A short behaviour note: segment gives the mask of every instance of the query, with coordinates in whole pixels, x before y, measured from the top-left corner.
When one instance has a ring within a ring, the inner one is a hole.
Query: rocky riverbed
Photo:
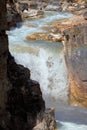
[[[79,4],[77,3],[72,3],[71,5],[69,4],[66,6],[69,8],[62,9],[73,13],[76,15],[72,18],[70,18],[62,20],[57,21],[52,23],[47,23],[49,24],[42,29],[46,31],[45,33],[35,33],[31,35],[26,37],[27,40],[47,40],[57,42],[62,42],[64,47],[64,51],[67,68],[69,76],[70,85],[69,98],[70,96],[69,100],[70,104],[77,105],[85,107],[87,107],[87,84],[86,80],[87,74],[86,76],[87,71],[86,66],[87,61],[86,59],[87,51],[86,46],[87,48],[87,35],[86,37],[87,31],[87,17],[86,3],[85,5],[84,2]],[[79,64],[80,60],[82,61],[83,58],[84,62]],[[52,6],[48,9],[51,10]],[[72,9],[71,11],[71,7],[72,5]],[[85,47],[85,51],[84,49]]]
[[[63,11],[67,11],[78,15],[79,14],[81,14],[86,11],[86,9],[87,3],[85,1],[81,1],[77,2],[75,0],[69,1],[69,2],[65,0],[66,1],[59,0],[58,2],[57,0],[53,1],[41,1],[37,0],[37,1],[24,0],[20,1],[22,0],[16,0],[10,1],[12,0],[7,0],[6,7],[7,5],[7,16],[8,26],[10,26],[10,27],[14,25],[16,25],[17,22],[22,21],[28,19],[34,19],[41,18],[45,17],[44,11],[58,11],[56,12],[60,11],[59,12]]]
[[[7,0],[6,3],[1,0],[0,2],[1,4],[0,12],[1,16],[0,25],[2,25],[0,28],[0,39],[1,43],[0,60],[1,64],[0,65],[0,117],[0,129],[3,130],[12,130],[14,126],[14,130],[19,130],[23,129],[24,130],[30,129],[39,130],[37,129],[44,130],[48,130],[48,129],[52,130],[56,129],[56,125],[54,117],[54,109],[49,109],[45,111],[45,106],[44,102],[40,88],[39,83],[30,79],[30,71],[26,68],[21,65],[17,65],[15,62],[14,58],[10,55],[8,48],[8,39],[6,33],[5,34],[6,29],[8,29],[12,26],[16,26],[16,23],[27,19],[35,19],[45,17],[44,12],[44,11],[48,10],[49,11],[67,11],[71,12],[76,15],[76,16],[70,19],[65,19],[61,21],[51,22],[48,31],[48,26],[46,26],[42,29],[47,30],[46,34],[42,33],[36,33],[26,37],[27,40],[38,40],[38,39],[42,40],[61,41],[63,42],[65,58],[68,73],[69,77],[69,100],[70,104],[77,105],[84,107],[87,107],[87,78],[86,80],[87,74],[87,57],[86,59],[87,53],[87,35],[86,37],[87,31],[87,17],[86,6],[87,8],[86,2],[76,1],[69,1],[71,2],[62,1],[49,2],[45,1],[41,2],[36,1],[36,2],[29,1],[11,0]],[[4,19],[4,16],[8,16],[7,17],[7,24],[6,21],[6,17]],[[6,5],[7,7],[7,15],[6,14]],[[34,25],[29,25],[32,26]]]

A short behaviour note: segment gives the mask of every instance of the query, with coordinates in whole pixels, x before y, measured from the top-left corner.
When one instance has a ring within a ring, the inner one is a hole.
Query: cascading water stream
[[[33,54],[29,54],[29,52],[23,53],[16,53],[14,52],[13,54],[17,62],[18,63],[22,64],[27,67],[31,70],[31,78],[38,81],[40,83],[41,89],[43,93],[43,96],[46,102],[47,107],[52,106],[53,105],[49,103],[55,102],[55,104],[60,103],[66,103],[67,105],[68,95],[68,85],[67,74],[65,64],[63,52],[61,49],[62,47],[61,43],[60,45],[55,44],[57,45],[53,46],[55,45],[50,45],[53,43],[45,43],[48,44],[44,46],[47,48],[42,47],[38,47],[37,55],[35,50],[35,52]],[[42,40],[41,43],[39,44],[42,44]],[[51,47],[54,46],[54,48]],[[37,43],[38,45],[38,40]],[[36,44],[35,42],[34,44]],[[57,50],[56,48],[57,46]],[[61,47],[58,47],[59,46]]]
[[[64,58],[63,49],[62,43],[55,43],[44,41],[36,41],[28,42],[25,37],[36,32],[42,32],[44,31],[40,28],[43,27],[45,23],[56,21],[56,20],[68,17],[72,17],[72,14],[64,13],[50,12],[46,12],[46,18],[44,18],[36,20],[25,21],[20,28],[12,29],[11,30],[7,32],[9,39],[9,47],[12,54],[15,58],[16,62],[21,64],[30,69],[31,71],[31,78],[38,81],[40,84],[44,99],[45,99],[46,105],[48,107],[55,107],[56,111],[56,117],[58,120],[62,120],[61,124],[58,123],[59,129],[60,130],[72,130],[76,128],[77,126],[77,130],[86,130],[87,128],[87,126],[86,125],[82,125],[78,126],[79,125],[74,123],[75,120],[74,117],[72,120],[72,116],[76,114],[74,113],[75,107],[69,107],[68,104],[68,80],[66,67]],[[79,108],[78,107],[79,116],[84,115],[84,111],[86,111]],[[34,24],[34,27],[29,27],[25,25],[30,24],[32,24],[30,23]],[[69,116],[71,120],[70,122],[74,122],[69,124]],[[81,119],[79,123],[83,123]],[[79,117],[75,119],[78,120],[79,120]],[[65,123],[64,121],[66,120],[67,122]],[[69,115],[68,119],[67,116],[67,115]],[[72,114],[68,114],[71,113],[72,111]],[[63,117],[66,116],[66,118]]]

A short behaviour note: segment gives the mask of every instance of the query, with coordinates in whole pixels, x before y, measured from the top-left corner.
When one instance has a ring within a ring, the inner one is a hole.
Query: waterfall
[[[55,107],[56,111],[56,117],[58,125],[58,129],[61,130],[71,130],[75,129],[80,130],[86,130],[87,128],[86,123],[87,125],[87,111],[79,108],[71,107],[68,104],[68,77],[65,62],[64,57],[62,44],[60,43],[55,43],[44,41],[33,41],[28,42],[25,37],[28,35],[29,35],[36,32],[40,32],[44,31],[40,28],[44,26],[44,24],[64,18],[68,17],[72,17],[72,14],[65,13],[51,12],[53,11],[49,12],[46,12],[46,18],[44,18],[36,20],[26,21],[23,23],[22,24],[21,28],[15,28],[17,29],[12,28],[9,32],[8,30],[7,32],[9,39],[9,47],[10,51],[14,57],[17,63],[21,64],[30,69],[31,73],[31,78],[39,82],[42,91],[43,97],[46,103],[46,107]],[[30,27],[26,26],[28,23],[32,23],[36,26],[33,27]],[[85,120],[85,124],[84,122]]]
[[[52,22],[59,19],[70,17],[72,17],[72,15],[67,13],[63,13],[53,12],[48,11],[47,13],[46,11],[46,17],[41,19],[35,20],[26,21],[23,23],[22,24],[21,28],[17,28],[15,29],[13,28],[9,31],[7,33],[9,37],[9,47],[12,54],[13,55],[14,55],[16,62],[21,64],[27,67],[31,70],[31,78],[38,81],[40,84],[44,99],[45,99],[47,107],[53,106],[55,107],[55,104],[59,104],[63,103],[66,104],[68,103],[68,81],[67,76],[66,67],[64,59],[63,50],[64,49],[60,48],[60,45],[59,43],[49,43],[45,41],[41,41],[27,42],[25,38],[26,36],[36,32],[41,32],[44,30],[40,29],[47,23]],[[35,26],[31,27],[26,26],[27,24],[31,24],[31,23]],[[54,104],[52,103],[56,103]],[[51,45],[52,44],[54,45]]]
[[[31,73],[31,78],[34,80],[38,81],[40,84],[43,95],[43,97],[45,100],[47,107],[49,107],[49,104],[52,105],[52,102],[59,103],[66,103],[67,105],[68,99],[68,82],[66,68],[63,52],[61,49],[57,48],[56,49],[56,45],[53,52],[50,44],[50,49],[48,44],[47,46],[46,44],[47,49],[40,47],[39,47],[37,55],[33,53],[34,54],[29,54],[29,52],[23,53],[21,48],[21,53],[17,53],[17,52],[12,53],[14,56],[17,63],[21,64],[30,69]],[[59,52],[55,52],[55,50],[57,51]],[[60,50],[60,52],[58,51]]]

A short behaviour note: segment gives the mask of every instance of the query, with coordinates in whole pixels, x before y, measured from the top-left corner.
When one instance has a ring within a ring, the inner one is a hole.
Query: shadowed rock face
[[[8,50],[8,41],[6,33],[5,35],[6,23],[6,16],[5,18],[6,14],[5,0],[3,1],[4,0],[0,0],[0,110],[4,109],[5,105],[6,97],[6,90],[8,89],[7,86],[7,82],[8,84],[7,79],[7,64]]]
[[[6,8],[6,1],[4,0],[0,0],[0,17],[1,15],[0,23],[1,27],[0,25],[0,130],[32,130],[38,123],[42,122],[42,123],[44,127],[44,123],[43,118],[46,122],[47,121],[44,116],[45,112],[45,103],[42,97],[42,92],[41,92],[39,83],[35,81],[30,79],[30,71],[26,68],[21,65],[17,65],[14,59],[9,52],[8,47],[8,38],[5,31],[6,31],[8,24],[7,26],[7,22],[6,15],[7,15]],[[52,117],[49,111],[48,116],[49,117],[50,115],[50,119],[48,120],[53,120],[53,124],[50,124],[50,122],[48,127],[46,124],[47,128],[46,130],[54,130],[55,126],[55,120],[53,114]],[[49,129],[50,125],[53,126],[53,129]],[[14,3],[11,0],[12,4]],[[40,129],[42,129],[41,126]]]
[[[66,41],[65,44],[65,57],[68,70],[69,77],[70,83],[70,94],[69,92],[70,103],[76,105],[87,107],[87,35],[86,37],[87,31],[87,25],[85,24],[83,25],[79,25],[75,26],[71,29],[67,29],[65,32]]]
[[[40,122],[41,118],[42,120],[42,116],[45,109],[45,104],[43,99],[42,98],[42,94],[41,92],[39,83],[30,79],[30,71],[26,68],[21,65],[17,65],[14,60],[14,59],[10,54],[8,48],[8,39],[6,34],[5,31],[7,29],[6,14],[6,5],[5,0],[0,0],[0,17],[1,15],[0,23],[1,27],[0,25],[0,130],[24,130],[28,129],[30,130],[35,126],[37,119],[37,114]],[[40,114],[40,118],[39,116]]]
[[[0,129],[3,130],[3,127],[1,125],[3,124],[3,120],[5,120],[2,118],[6,116],[4,116],[5,114],[5,109],[6,103],[5,105],[7,97],[6,93],[9,85],[8,86],[7,73],[7,65],[8,51],[8,41],[7,36],[5,32],[6,28],[6,11],[5,0],[0,0]]]
[[[39,119],[41,120],[43,113],[45,109],[45,104],[42,98],[42,94],[41,92],[39,83],[30,79],[30,71],[26,68],[21,65],[17,65],[15,62],[13,57],[12,57],[9,52],[8,59],[8,70],[7,72],[9,80],[12,85],[12,88],[8,91],[7,96],[7,110],[9,113],[11,117],[10,121],[9,122],[9,128],[13,129],[14,126],[15,130],[21,130],[31,129],[35,126],[37,118],[37,114],[38,116],[40,112],[40,116]]]
[[[7,26],[8,30],[11,26],[16,26],[17,21],[18,22],[21,22],[22,20],[21,15],[18,11],[15,3],[13,0],[8,0],[6,1],[7,15]]]

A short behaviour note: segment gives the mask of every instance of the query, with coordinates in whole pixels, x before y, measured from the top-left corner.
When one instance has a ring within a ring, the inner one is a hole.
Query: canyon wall
[[[6,108],[7,92],[8,90],[10,85],[8,81],[7,74],[7,67],[8,51],[8,39],[5,31],[6,31],[7,26],[6,13],[6,5],[5,0],[0,0],[0,130],[3,130],[5,128],[6,124],[5,121],[6,123],[8,119],[7,116]]]
[[[70,81],[69,90],[69,98],[70,104],[81,106],[87,107],[87,25],[86,23],[82,24],[80,24],[76,23],[78,24],[70,28],[65,30],[64,32],[65,38],[65,48],[64,50],[66,63],[69,76],[69,83]]]
[[[6,11],[5,0],[0,0],[0,18],[1,16],[0,21],[0,111],[2,111],[5,107],[6,95],[6,91],[8,88],[7,73],[7,65],[8,51],[8,41],[7,36],[5,32],[6,28]]]
[[[12,130],[14,127],[14,130],[21,130],[29,129],[31,130],[35,125],[37,120],[41,121],[42,119],[43,112],[45,111],[45,104],[43,99],[42,98],[42,94],[41,92],[39,83],[30,79],[30,71],[26,68],[21,65],[17,65],[14,60],[14,59],[10,54],[8,48],[8,38],[6,34],[7,24],[7,19],[6,15],[7,15],[6,5],[6,1],[4,0],[0,0],[0,17],[1,15],[0,22],[0,130]],[[37,117],[38,115],[38,119]]]
[[[30,70],[29,70],[23,66],[16,63],[14,59],[11,55],[8,48],[8,38],[6,34],[6,31],[8,27],[7,18],[6,1],[4,0],[0,0],[0,17],[1,15],[0,22],[0,130],[38,130],[36,129],[45,130],[53,130],[56,128],[56,124],[54,116],[54,111],[55,110],[51,109],[45,111],[45,103],[42,97],[42,92],[41,92],[39,83],[31,79],[30,74]]]

